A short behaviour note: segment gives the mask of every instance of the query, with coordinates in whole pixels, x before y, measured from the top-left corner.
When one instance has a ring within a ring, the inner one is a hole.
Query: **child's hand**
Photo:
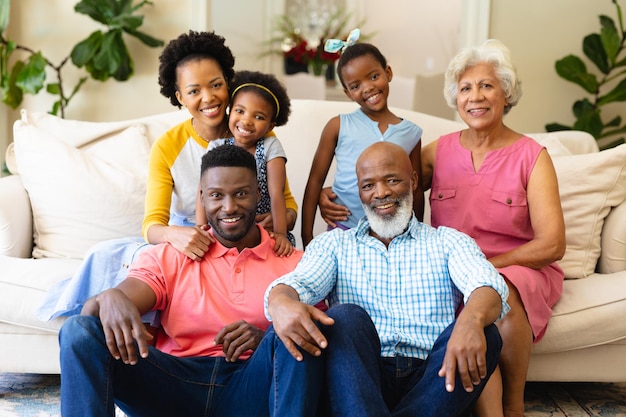
[[[270,236],[275,239],[274,251],[277,255],[281,257],[286,256],[290,256],[294,249],[291,243],[285,234],[270,232]]]
[[[344,206],[334,203],[333,201],[338,196],[332,191],[331,187],[326,187],[321,191],[318,203],[320,209],[320,213],[324,221],[331,227],[337,227],[335,222],[340,221],[347,221],[350,214],[350,211]]]
[[[273,231],[273,219],[271,213],[271,212],[261,214],[257,214],[255,218],[256,223],[263,227],[266,231],[271,232]]]

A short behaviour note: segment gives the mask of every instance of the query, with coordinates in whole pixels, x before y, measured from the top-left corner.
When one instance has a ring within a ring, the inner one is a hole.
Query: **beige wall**
[[[111,80],[104,82],[88,80],[66,109],[66,118],[97,121],[118,120],[142,116],[174,109],[165,98],[160,96],[157,81],[158,56],[162,48],[148,48],[133,38],[127,37],[127,44],[134,61],[135,75],[127,82],[122,83]],[[11,12],[8,33],[10,38],[20,44],[39,50],[56,65],[70,53],[72,47],[95,30],[104,28],[85,15],[79,14],[73,10],[77,0],[55,0],[51,2],[40,0],[20,0],[11,2]],[[170,0],[155,0],[153,6],[145,6],[139,12],[145,16],[141,29],[152,36],[166,41],[187,30],[199,21],[203,21],[192,14],[192,1]],[[0,104],[0,164],[4,162],[5,149],[12,139],[12,122],[19,118],[19,109],[14,111]],[[43,91],[35,97],[26,95],[21,107],[33,111],[47,112],[51,109],[54,98]],[[65,65],[62,73],[64,88],[72,89],[83,72],[79,71],[71,63]],[[53,73],[48,73],[48,81],[53,81]],[[22,55],[20,59],[26,59],[26,55]]]
[[[489,36],[498,38],[510,47],[523,82],[524,96],[505,121],[520,132],[543,131],[546,123],[555,121],[572,124],[571,105],[584,94],[582,89],[559,78],[554,71],[554,62],[569,53],[582,54],[581,41],[586,34],[599,30],[598,15],[602,13],[614,16],[614,9],[610,0],[491,0],[491,16]],[[263,41],[271,35],[272,16],[284,9],[284,0],[241,0],[237,2],[198,0],[155,0],[154,5],[141,9],[146,18],[142,30],[166,41],[191,28],[210,28],[225,36],[237,59],[237,67],[280,72],[280,63],[266,59],[260,60],[256,53]],[[452,10],[460,0],[442,0],[441,4],[451,8],[448,12],[432,5],[417,7],[412,0],[398,0],[401,7],[379,8],[379,3],[366,0],[346,0],[359,16],[367,16],[366,28],[379,33],[372,39],[387,55],[397,74],[407,75],[432,69],[439,70],[445,67],[442,56],[450,56],[457,41],[454,34],[458,31],[458,12]],[[174,109],[158,92],[157,75],[159,48],[150,49],[131,38],[128,42],[135,64],[135,76],[127,83],[88,81],[67,109],[66,118],[98,121],[131,118]],[[10,36],[20,43],[40,49],[55,63],[69,53],[73,45],[98,27],[91,19],[72,10],[77,0],[54,0],[55,7],[41,0],[12,1]],[[4,150],[11,139],[11,127],[18,114],[4,106],[0,110],[0,136],[0,160],[4,160]],[[36,97],[27,97],[22,106],[34,111],[49,111],[53,99],[44,93]],[[73,85],[80,73],[69,64],[63,75],[68,87]],[[626,104],[620,103],[607,108],[606,116],[620,114],[626,116]],[[430,47],[434,52],[423,52],[417,47]]]
[[[554,68],[555,62],[568,54],[573,54],[584,58],[590,71],[596,67],[585,58],[582,49],[582,39],[592,32],[599,33],[600,27],[598,16],[603,13],[616,20],[615,8],[610,0],[492,0],[492,6],[490,36],[501,40],[510,48],[522,82],[523,96],[520,102],[507,117],[506,122],[509,126],[519,131],[530,132],[543,132],[545,123],[558,122],[570,125],[575,121],[570,108],[576,100],[589,97],[582,88],[558,77]],[[603,109],[604,121],[619,114],[626,119],[626,102],[612,104]],[[626,1],[618,0],[622,8],[626,8]]]
[[[173,108],[166,99],[160,96],[156,78],[160,48],[150,48],[133,38],[124,36],[134,62],[135,75],[127,82],[122,83],[111,80],[100,82],[89,79],[71,102],[66,112],[66,118],[99,121],[137,117]],[[73,11],[76,0],[53,0],[56,7],[44,6],[42,0],[22,0],[12,2],[12,11],[10,23],[10,34],[16,41],[40,50],[55,63],[59,63],[61,59],[68,55],[74,45],[85,38],[93,31],[105,28],[85,15]],[[157,38],[167,41],[189,27],[192,13],[188,1],[172,0],[156,0],[153,6],[145,6],[138,12],[144,15],[144,23],[140,29]],[[46,93],[35,96],[27,96],[22,106],[31,110],[48,111],[54,101],[52,96]],[[74,86],[77,78],[86,74],[69,63],[63,68],[64,87],[68,89]]]
[[[380,7],[380,0],[363,0],[363,11],[367,17],[363,32],[375,34],[370,41],[376,45],[386,57],[396,74],[411,77],[420,74],[432,74],[444,72],[450,59],[458,51],[459,41],[462,0],[424,0],[420,1],[412,0],[393,0],[394,7]]]

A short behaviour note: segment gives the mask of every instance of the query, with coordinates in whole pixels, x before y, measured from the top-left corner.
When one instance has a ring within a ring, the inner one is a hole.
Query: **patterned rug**
[[[595,416],[626,417],[626,384],[582,383],[528,383],[526,391],[526,417],[580,417]],[[60,379],[59,375],[12,374],[0,374],[0,417],[60,417],[59,393]]]

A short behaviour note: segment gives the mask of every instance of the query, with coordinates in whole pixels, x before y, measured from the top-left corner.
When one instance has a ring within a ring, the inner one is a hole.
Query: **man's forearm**
[[[502,299],[496,290],[490,287],[485,286],[476,289],[471,293],[467,303],[461,314],[470,314],[475,318],[479,320],[483,328],[494,322],[498,319],[502,311]]]
[[[286,297],[292,300],[299,301],[299,296],[295,289],[285,284],[279,284],[271,290],[268,296],[268,305],[271,306],[272,302],[278,298],[282,297]]]

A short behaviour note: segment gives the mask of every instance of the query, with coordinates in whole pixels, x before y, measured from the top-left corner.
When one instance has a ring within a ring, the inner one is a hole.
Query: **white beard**
[[[366,204],[362,204],[370,225],[371,230],[383,239],[391,239],[403,233],[406,229],[412,216],[413,210],[413,195],[409,192],[403,197],[397,200],[390,200],[390,202],[399,202],[395,215],[391,216],[381,216],[377,214],[373,208]],[[380,204],[380,201],[375,202]]]

